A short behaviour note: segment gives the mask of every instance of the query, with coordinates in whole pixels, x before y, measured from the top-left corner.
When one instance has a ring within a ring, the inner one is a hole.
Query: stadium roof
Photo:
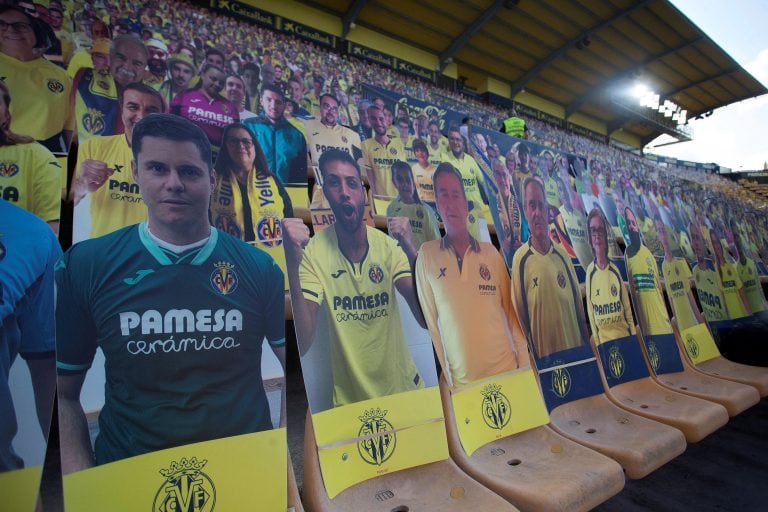
[[[689,119],[735,102],[765,94],[768,90],[667,0],[419,0],[301,0],[306,4],[338,16],[342,21],[342,34],[346,34],[355,23],[439,56],[442,66],[455,61],[461,74],[464,68],[511,84],[512,97],[524,90],[564,107],[566,119],[578,112],[605,123],[609,133],[621,129],[635,135],[645,144],[663,132],[658,127],[610,101],[617,90],[626,91],[639,79],[656,93],[687,110]]]

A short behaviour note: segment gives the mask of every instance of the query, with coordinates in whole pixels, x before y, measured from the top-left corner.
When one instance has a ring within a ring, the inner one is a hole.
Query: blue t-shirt
[[[13,452],[11,444],[17,430],[16,418],[8,381],[10,368],[18,354],[27,359],[53,357],[55,346],[53,269],[61,254],[61,250],[54,234],[48,225],[36,216],[0,198],[0,472],[23,467],[23,461]]]
[[[101,464],[164,448],[264,430],[272,427],[261,374],[261,351],[264,337],[274,346],[283,346],[285,335],[283,274],[272,258],[264,252],[213,228],[205,245],[177,254],[159,247],[150,237],[144,223],[74,245],[64,256],[57,270],[57,366],[60,375],[88,371],[98,346],[105,353],[105,404],[99,416],[100,433],[96,440],[96,463]]]

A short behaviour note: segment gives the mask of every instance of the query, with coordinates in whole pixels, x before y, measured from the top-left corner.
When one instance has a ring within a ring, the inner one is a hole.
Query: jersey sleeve
[[[270,258],[263,263],[266,267],[264,274],[264,309],[263,313],[266,320],[265,336],[272,347],[285,346],[285,311],[284,276],[282,271],[274,260]]]
[[[83,261],[77,244],[67,252],[56,266],[55,276],[56,290],[56,348],[58,373],[63,375],[80,373],[89,370],[97,347],[96,330],[91,312],[91,306],[87,289],[87,274],[82,268],[87,262]]]
[[[395,240],[387,236],[386,241],[389,247],[391,256],[390,263],[390,270],[392,273],[394,283],[401,278],[406,277],[410,278],[412,274],[410,264],[405,253]]]
[[[305,250],[303,257],[298,270],[302,294],[305,299],[318,304],[322,304],[324,297],[323,287],[319,277],[317,248],[323,250],[323,247],[317,247],[320,240],[314,238]]]
[[[43,271],[37,280],[28,290],[26,303],[17,319],[21,335],[19,353],[26,359],[33,359],[43,357],[53,357],[56,342],[54,312],[54,267],[61,254],[61,250],[56,239],[51,232],[48,242],[50,247],[46,248],[48,255]]]
[[[596,269],[596,263],[592,262],[587,268],[586,273],[586,280],[585,284],[587,303],[587,314],[595,343],[599,345],[602,341],[600,338],[599,333],[594,315],[592,288],[593,277]],[[624,297],[622,291],[622,302]]]
[[[523,270],[521,267],[521,261],[523,254],[528,249],[524,246],[515,251],[512,264],[511,281],[511,294],[513,305],[526,337],[530,336],[530,323],[528,319],[528,312],[525,306],[525,302],[523,298],[525,284],[523,281]]]
[[[60,164],[51,152],[42,145],[34,143],[34,169],[33,198],[34,204],[32,212],[46,222],[60,219],[61,195],[61,179],[62,169]]]
[[[499,275],[502,307],[506,315],[508,324],[513,340],[513,348],[516,353],[518,362],[518,367],[524,367],[529,366],[529,362],[527,343],[525,335],[523,331],[517,314],[514,308],[511,294],[504,291],[511,289],[511,281],[505,261],[503,257],[496,248],[492,246],[494,266],[494,275]]]
[[[443,369],[447,373],[444,350],[438,324],[438,315],[435,301],[434,292],[429,281],[428,275],[427,262],[428,257],[426,254],[432,246],[431,243],[425,251],[426,243],[418,253],[415,266],[416,282],[417,294],[424,318],[438,358]]]

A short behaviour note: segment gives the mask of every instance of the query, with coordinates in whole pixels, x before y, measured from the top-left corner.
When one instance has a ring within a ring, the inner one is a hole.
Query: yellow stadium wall
[[[437,69],[438,56],[383,35],[364,27],[358,25],[348,33],[347,40],[365,46],[431,70]],[[342,22],[340,18],[322,11],[300,4],[292,0],[244,0],[249,4],[269,12],[332,34],[338,37],[341,33]]]
[[[574,113],[568,120],[568,121],[580,126],[584,127],[590,130],[603,135],[607,135],[607,128],[606,124],[596,120],[590,117],[579,113]]]
[[[630,134],[622,130],[615,132],[611,135],[611,138],[623,143],[630,145],[637,148],[642,148],[642,142],[639,137]]]
[[[341,19],[323,11],[309,7],[292,0],[241,0],[243,2],[263,10],[329,33],[338,37],[341,33]]]
[[[489,92],[509,99],[511,92],[511,87],[509,83],[501,81],[491,77],[487,77],[484,86],[479,89],[478,92],[482,93]]]
[[[514,101],[518,102],[562,119],[564,119],[564,108],[554,103],[530,93],[526,92],[520,92],[515,96]]]

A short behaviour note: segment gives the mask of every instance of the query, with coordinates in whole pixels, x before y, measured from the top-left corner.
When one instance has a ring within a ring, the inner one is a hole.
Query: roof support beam
[[[355,0],[350,6],[342,19],[342,28],[340,40],[345,41],[352,27],[351,27],[359,15],[361,11],[367,2],[367,0]]]
[[[740,68],[732,68],[716,75],[707,77],[704,78],[695,82],[687,83],[682,87],[676,90],[665,93],[663,99],[668,99],[680,93],[692,88],[697,87],[711,81],[731,75],[740,71]]]
[[[567,106],[565,110],[565,118],[566,120],[587,103],[597,98],[606,91],[639,72],[647,66],[654,62],[659,61],[682,50],[694,45],[704,40],[703,36],[682,44],[656,55],[652,56],[629,69],[620,75],[605,82],[604,84],[593,87],[589,93],[584,95]]]
[[[466,44],[472,36],[476,33],[491,19],[492,19],[503,6],[508,3],[508,0],[495,0],[493,4],[483,12],[442,52],[439,57],[439,71],[442,72],[448,64],[452,61],[455,56]]]
[[[607,133],[609,137],[618,130],[623,127],[626,122],[630,120],[630,116],[621,115],[617,118],[606,125]]]
[[[532,68],[519,79],[511,84],[511,98],[513,99],[520,92],[544,70],[564,54],[586,38],[621,19],[626,17],[643,8],[653,0],[643,0],[633,5],[629,8],[620,12],[581,34],[558,48]]]

